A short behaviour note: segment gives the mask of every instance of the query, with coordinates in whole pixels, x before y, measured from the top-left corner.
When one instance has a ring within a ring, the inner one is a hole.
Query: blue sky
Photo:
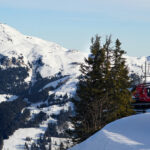
[[[105,38],[105,36],[111,34],[114,39],[119,38],[122,43],[122,48],[126,50],[128,55],[133,56],[146,56],[150,55],[150,1],[148,0],[83,0],[20,0],[0,0],[0,22],[5,23],[15,28],[21,32],[27,35],[37,36],[46,40],[52,41],[57,43],[69,49],[76,49],[84,51],[88,51],[90,43],[90,38],[96,34],[98,34]]]

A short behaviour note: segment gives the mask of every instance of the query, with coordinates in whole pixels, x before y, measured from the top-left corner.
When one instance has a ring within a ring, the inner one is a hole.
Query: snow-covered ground
[[[25,147],[25,145],[26,137],[30,137],[33,141],[35,141],[40,137],[40,133],[44,133],[45,132],[40,129],[42,128],[28,128],[24,129],[20,129],[16,130],[14,134],[8,138],[10,139],[8,140],[4,140],[4,143],[3,150],[17,150],[24,149]]]
[[[0,94],[0,103],[3,102],[8,101],[12,101],[18,98],[18,96],[14,95],[4,94]]]
[[[15,131],[13,135],[8,138],[10,139],[4,140],[4,143],[3,150],[17,150],[24,149],[25,147],[26,138],[28,137],[28,138],[32,139],[31,142],[36,142],[37,139],[39,139],[40,135],[45,133],[46,128],[47,130],[48,124],[49,122],[53,123],[57,121],[50,117],[47,120],[42,122],[39,126],[39,128],[22,128]],[[55,105],[53,106],[40,109],[40,110],[35,108],[36,105],[35,104],[32,106],[27,109],[30,109],[31,111],[31,118],[34,114],[38,114],[41,111],[45,112],[49,116],[53,114],[59,114],[61,110],[65,110],[67,111],[70,105],[68,102],[65,106],[57,106]],[[53,136],[52,140],[53,138],[52,144],[52,150],[55,150],[55,147],[58,148],[60,143],[63,141],[67,140],[68,139],[58,138],[54,138]],[[58,144],[55,146],[53,146],[56,142]]]
[[[119,120],[113,122],[107,125],[101,130],[89,138],[85,141],[77,145],[70,149],[71,150],[150,150],[150,113],[144,113],[146,114],[141,114],[123,118]]]

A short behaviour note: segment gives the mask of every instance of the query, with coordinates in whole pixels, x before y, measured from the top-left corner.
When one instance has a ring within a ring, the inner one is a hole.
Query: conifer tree
[[[0,137],[0,150],[2,150],[3,146],[3,139],[1,135]]]
[[[113,52],[113,62],[114,62],[113,66],[111,70],[113,91],[113,95],[111,99],[110,100],[110,106],[109,111],[111,112],[110,117],[110,121],[113,120],[130,115],[134,113],[133,109],[132,109],[130,104],[131,100],[131,94],[129,90],[128,89],[130,86],[130,82],[128,73],[128,69],[125,63],[126,63],[125,58],[123,58],[123,56],[125,53],[125,51],[121,49],[121,44],[119,40],[117,38],[115,45],[115,49]]]
[[[65,145],[61,142],[59,150],[65,150],[64,146]]]
[[[29,147],[27,143],[25,141],[25,148],[23,149],[28,150],[29,150]]]
[[[109,48],[109,46],[111,42],[110,38],[105,40],[107,41],[105,43],[102,47],[101,45],[100,38],[98,35],[94,38],[96,39],[92,38],[91,42],[92,44],[90,48],[91,50],[91,55],[86,59],[85,60],[85,64],[81,64],[81,71],[82,75],[80,79],[77,91],[77,96],[78,100],[74,100],[76,115],[73,119],[73,122],[75,126],[76,135],[79,141],[82,141],[101,128],[105,125],[106,116],[106,112],[104,111],[107,107],[107,103],[108,97],[106,97],[106,90],[105,86],[107,81],[108,81],[107,76],[108,78],[110,64],[108,55],[106,55]]]

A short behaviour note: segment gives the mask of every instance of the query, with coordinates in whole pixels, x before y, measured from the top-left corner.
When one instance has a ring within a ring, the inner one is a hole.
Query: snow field
[[[85,141],[77,145],[70,149],[71,150],[92,150],[90,149],[97,150],[150,150],[150,141],[149,143],[150,135],[150,131],[149,133],[150,126],[149,128],[150,120],[150,113],[144,113],[146,114],[141,114],[123,118],[113,122],[107,125],[101,130],[89,138]]]

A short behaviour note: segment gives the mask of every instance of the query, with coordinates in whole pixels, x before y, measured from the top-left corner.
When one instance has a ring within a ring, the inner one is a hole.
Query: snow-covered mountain
[[[61,73],[61,76],[68,76],[65,81],[68,79],[66,83],[63,88],[53,91],[59,95],[65,95],[66,93],[69,95],[73,95],[75,91],[75,85],[77,81],[76,79],[80,74],[79,69],[79,65],[83,62],[84,58],[88,56],[88,54],[74,50],[68,50],[55,43],[42,40],[38,38],[24,35],[19,32],[13,28],[5,24],[0,24],[0,66],[2,70],[8,70],[8,68],[13,68],[21,67],[25,74],[24,75],[22,82],[26,83],[26,90],[30,86],[34,86],[36,82],[40,79],[46,79],[44,78],[50,79],[55,76],[59,76]],[[142,71],[141,67],[146,61],[150,61],[149,57],[131,57],[126,55],[125,57],[127,60],[127,64],[131,73],[133,72],[142,75]],[[8,85],[6,88],[6,93],[4,87],[2,92],[0,88],[0,94],[10,94],[16,93],[17,94],[22,91],[20,90],[16,92],[11,91],[11,87]],[[48,86],[53,86],[51,82],[47,84],[42,85],[40,90],[44,88],[48,88]],[[21,75],[19,74],[15,82],[17,82],[17,80]],[[58,82],[55,82],[55,88]],[[63,82],[62,78],[60,81]]]
[[[4,24],[0,24],[0,103],[1,101],[0,107],[7,109],[11,102],[15,107],[17,104],[19,110],[14,115],[11,119],[18,117],[18,114],[21,115],[20,120],[23,118],[26,123],[23,125],[21,121],[16,123],[14,128],[12,129],[14,133],[10,130],[4,138],[4,143],[3,150],[7,149],[11,150],[22,149],[26,141],[30,146],[33,141],[34,143],[38,137],[39,139],[39,134],[43,135],[46,131],[49,123],[54,124],[59,123],[59,114],[62,115],[68,122],[64,125],[61,121],[59,128],[52,125],[48,128],[55,128],[57,131],[57,133],[50,133],[51,137],[51,149],[54,150],[58,148],[61,142],[69,138],[64,133],[64,128],[66,129],[71,128],[71,126],[64,116],[66,116],[65,112],[69,112],[72,106],[69,100],[70,97],[73,97],[76,91],[76,86],[80,73],[79,68],[81,63],[84,62],[84,57],[88,57],[88,54],[74,50],[70,50],[66,49],[55,43],[42,40],[38,38],[24,35],[19,32],[13,28],[9,26]],[[127,60],[127,64],[131,73],[137,73],[142,76],[141,64],[142,66],[146,61],[150,61],[149,57],[141,57],[141,58],[125,56]],[[39,121],[37,126],[35,119],[44,114],[47,116],[42,120]],[[27,115],[27,118],[23,117],[27,113],[26,109],[31,113]],[[8,116],[10,115],[12,110],[8,111]]]
[[[11,102],[15,100],[20,99],[28,103],[30,105],[26,107],[30,112],[30,116],[27,120],[33,120],[34,116],[42,112],[46,113],[47,117],[43,123],[39,125],[39,128],[29,128],[16,130],[12,137],[7,140],[4,140],[4,144],[3,149],[16,149],[16,145],[20,145],[24,146],[25,141],[24,139],[28,136],[36,139],[40,133],[43,135],[47,128],[49,122],[57,122],[57,119],[52,118],[51,115],[57,115],[61,110],[67,111],[71,107],[71,103],[67,100],[73,96],[76,90],[76,84],[78,81],[78,76],[80,75],[79,68],[84,59],[88,54],[80,52],[76,50],[68,50],[55,43],[46,41],[35,37],[26,36],[9,26],[4,24],[0,24],[0,84],[0,102],[5,102],[3,101]],[[15,141],[17,142],[12,142],[11,139]]]
[[[0,46],[1,62],[0,64],[2,68],[4,68],[20,66],[28,68],[28,74],[26,78],[23,79],[27,83],[32,83],[33,86],[36,81],[37,81],[37,74],[38,74],[43,78],[51,78],[51,77],[56,75],[61,72],[61,75],[68,75],[74,78],[75,79],[79,74],[78,68],[80,63],[83,62],[83,58],[87,55],[85,54],[75,50],[68,50],[55,43],[45,41],[41,39],[34,37],[27,36],[23,35],[14,29],[6,25],[2,24],[0,24]],[[68,94],[69,94],[75,90],[68,87]],[[68,84],[74,84],[75,81],[72,82],[69,80]],[[63,94],[63,89],[59,94]]]

